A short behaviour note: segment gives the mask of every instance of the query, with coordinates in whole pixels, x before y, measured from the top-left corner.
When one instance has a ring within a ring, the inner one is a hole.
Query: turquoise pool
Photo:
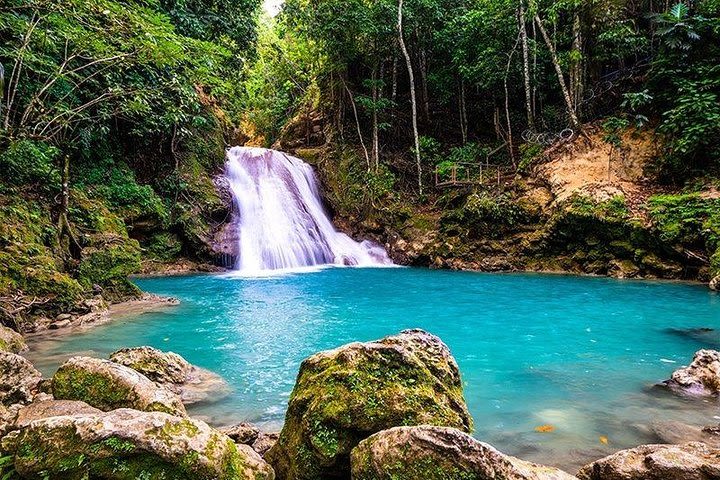
[[[182,305],[162,311],[125,318],[72,337],[37,344],[31,356],[48,374],[70,355],[78,353],[103,356],[121,347],[147,345],[179,353],[191,362],[223,375],[234,392],[223,400],[193,407],[190,412],[216,424],[249,420],[269,429],[279,429],[300,361],[314,352],[351,342],[375,339],[408,328],[423,328],[443,338],[455,355],[464,378],[466,398],[476,423],[475,436],[510,454],[570,469],[620,448],[656,440],[657,422],[675,420],[701,425],[718,423],[717,403],[676,398],[651,387],[691,360],[693,352],[702,347],[720,347],[720,333],[694,329],[720,329],[720,296],[698,285],[535,274],[485,274],[401,268],[360,269],[333,268],[264,278],[245,278],[229,275],[203,275],[137,279],[137,284],[146,291],[180,298]],[[547,434],[535,431],[540,425],[550,425],[555,429]]]

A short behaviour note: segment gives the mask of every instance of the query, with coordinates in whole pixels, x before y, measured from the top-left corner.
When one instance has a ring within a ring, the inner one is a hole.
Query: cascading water
[[[392,264],[383,247],[368,241],[356,242],[346,235],[335,230],[322,205],[314,172],[310,166],[301,160],[278,151],[260,148],[234,147],[227,151],[226,172],[234,198],[239,247],[235,268],[244,272],[286,269],[329,264],[363,266]]]

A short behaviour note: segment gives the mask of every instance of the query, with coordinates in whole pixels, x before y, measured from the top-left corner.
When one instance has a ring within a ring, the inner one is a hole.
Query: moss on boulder
[[[140,247],[137,241],[113,234],[99,234],[91,237],[89,245],[82,250],[82,256],[78,270],[78,280],[86,289],[90,289],[96,284],[103,288],[103,297],[110,301],[121,301],[140,295],[140,290],[128,280],[128,276],[139,271],[141,267]]]
[[[143,412],[127,409],[119,409],[108,413],[55,416],[34,421],[7,435],[2,441],[2,453],[13,457],[15,471],[23,478],[81,479],[86,478],[115,480],[158,479],[189,480],[274,480],[274,474],[270,466],[248,447],[238,447],[229,438],[200,421],[176,417],[161,412]]]
[[[535,464],[502,454],[490,445],[483,443],[456,429],[444,427],[419,426],[415,427],[398,427],[379,432],[364,440],[351,453],[351,480],[420,480],[577,480],[573,476],[552,467]]]
[[[461,380],[457,365],[447,347],[439,338],[420,330],[407,330],[398,335],[367,343],[353,343],[331,351],[321,352],[303,361],[289,404],[284,426],[277,443],[265,456],[275,468],[279,477],[290,480],[346,477],[349,471],[349,453],[360,441],[376,432],[396,426],[428,424],[455,427],[464,431],[471,431],[472,421],[464,401]]]
[[[11,329],[0,325],[0,351],[15,353],[19,353],[28,349],[27,345],[22,335]]]
[[[186,416],[186,412],[181,400],[176,394],[156,384],[140,373],[130,368],[105,360],[86,357],[73,357],[61,366],[52,378],[52,393],[56,399],[84,401],[90,405],[105,411],[121,408],[131,408],[144,411],[158,411],[180,416]]]

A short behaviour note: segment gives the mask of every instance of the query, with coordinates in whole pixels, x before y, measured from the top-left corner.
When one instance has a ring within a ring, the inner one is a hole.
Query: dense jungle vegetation
[[[338,215],[361,221],[371,217],[422,224],[429,209],[437,213],[445,236],[478,238],[537,224],[539,216],[516,202],[518,179],[527,178],[555,145],[591,138],[587,131],[599,131],[603,142],[622,151],[626,132],[649,135],[660,148],[647,173],[654,188],[645,208],[662,243],[686,245],[706,277],[719,273],[720,201],[715,194],[720,156],[720,0],[657,1],[653,0],[287,0],[277,17],[264,16],[258,0],[6,0],[0,8],[0,58],[3,96],[0,111],[0,291],[5,319],[39,308],[66,308],[95,290],[111,301],[136,293],[125,277],[149,262],[163,263],[183,256],[211,262],[209,239],[228,214],[228,206],[217,192],[211,178],[222,170],[224,146],[245,142],[294,150],[319,167],[330,205]],[[435,174],[442,178],[463,165],[485,159],[500,167],[498,178],[508,185],[499,191],[440,192],[435,190]],[[617,237],[636,231],[621,197],[599,205],[574,198],[571,211],[600,218],[602,232],[618,226]]]

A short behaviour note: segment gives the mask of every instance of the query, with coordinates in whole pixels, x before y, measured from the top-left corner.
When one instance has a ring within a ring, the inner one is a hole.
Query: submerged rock
[[[14,458],[14,468],[21,478],[87,478],[117,480],[132,480],[140,478],[202,480],[220,479],[227,480],[274,480],[274,473],[270,466],[248,447],[235,445],[229,438],[200,421],[176,417],[161,412],[143,412],[127,409],[119,409],[108,413],[56,416],[34,421],[11,433],[2,440],[2,452]]]
[[[481,442],[455,428],[425,426],[397,427],[377,433],[364,440],[351,452],[351,480],[371,480],[382,479],[405,480],[436,480],[459,479],[488,480],[577,480],[573,476],[555,468],[535,464],[502,454],[490,445]]]
[[[211,397],[223,396],[229,392],[229,388],[226,382],[219,376],[211,372],[192,365],[181,356],[172,352],[166,352],[147,346],[119,350],[110,356],[111,361],[128,367],[144,375],[159,385],[163,386],[179,395],[184,403],[191,404],[206,400]]]
[[[180,416],[186,416],[185,408],[180,398],[172,392],[156,384],[140,373],[128,367],[106,360],[87,357],[73,357],[61,366],[52,378],[52,393],[56,399],[84,401],[90,405],[105,411],[121,408],[131,408],[144,411],[158,411]]]
[[[19,353],[24,351],[28,348],[21,334],[7,327],[0,325],[0,351],[15,353]]]
[[[580,480],[710,480],[720,478],[720,450],[709,446],[703,443],[696,442],[679,446],[673,445],[644,445],[631,449],[621,451],[583,467],[577,475]]]
[[[678,421],[662,421],[651,424],[652,431],[658,439],[660,443],[675,444],[683,444],[691,442],[701,442],[716,448],[720,448],[720,437],[713,427],[706,427],[704,428],[686,424]]]
[[[720,352],[713,350],[700,350],[694,354],[692,363],[689,366],[678,369],[672,374],[672,378],[664,382],[671,390],[684,394],[694,396],[704,396],[717,395],[720,390]]]
[[[407,330],[398,335],[367,343],[353,343],[334,350],[318,353],[303,361],[289,404],[284,426],[277,442],[265,456],[275,468],[279,478],[291,480],[302,479],[313,480],[326,477],[346,477],[349,471],[349,453],[360,441],[375,433],[395,426],[428,424],[453,427],[466,431],[471,431],[472,421],[463,398],[462,385],[457,365],[446,345],[437,337],[421,330]]]
[[[42,379],[41,373],[37,371],[31,363],[23,357],[13,353],[5,352],[0,352],[0,405],[9,406],[16,404],[22,404],[30,402],[34,396],[38,391],[38,386]]]

